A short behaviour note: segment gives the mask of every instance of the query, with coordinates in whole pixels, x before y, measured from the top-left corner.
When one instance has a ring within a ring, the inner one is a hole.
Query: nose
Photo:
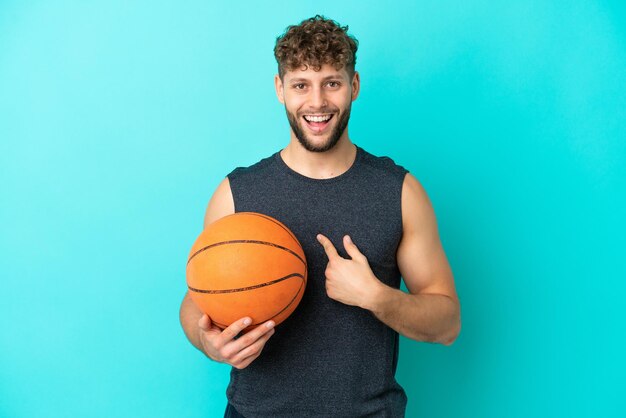
[[[310,100],[310,104],[313,109],[318,110],[326,107],[327,103],[324,91],[322,87],[318,87],[312,89]]]

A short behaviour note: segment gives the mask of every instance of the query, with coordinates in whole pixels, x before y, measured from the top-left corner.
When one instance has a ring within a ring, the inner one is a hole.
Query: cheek
[[[352,98],[351,93],[349,90],[347,93],[343,94],[336,99],[335,103],[342,109],[346,109],[351,106]]]
[[[284,103],[288,111],[296,115],[302,106],[302,100],[296,97],[287,96],[283,96],[285,100]]]

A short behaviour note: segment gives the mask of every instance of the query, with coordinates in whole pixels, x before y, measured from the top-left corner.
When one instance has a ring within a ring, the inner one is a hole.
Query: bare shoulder
[[[225,216],[235,213],[234,201],[228,177],[225,177],[216,188],[207,206],[204,219],[204,229],[211,223]]]
[[[402,191],[402,214],[403,228],[405,232],[413,231],[417,228],[423,228],[425,227],[436,228],[436,221],[433,206],[429,198],[425,189],[415,176],[408,172],[404,179]]]

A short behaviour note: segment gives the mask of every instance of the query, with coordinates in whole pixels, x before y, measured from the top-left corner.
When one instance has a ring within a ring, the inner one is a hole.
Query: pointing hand
[[[364,308],[371,305],[370,300],[376,296],[382,284],[376,277],[370,267],[367,258],[363,255],[347,234],[343,239],[344,247],[351,259],[346,259],[340,256],[330,240],[322,234],[318,234],[317,239],[324,248],[329,261],[325,271],[326,279],[326,290],[329,297],[333,299],[348,305],[358,306]]]

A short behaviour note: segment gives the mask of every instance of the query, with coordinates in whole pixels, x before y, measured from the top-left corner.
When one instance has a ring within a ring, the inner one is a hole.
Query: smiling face
[[[276,74],[275,79],[275,86],[279,101],[285,105],[286,112],[291,128],[292,134],[307,151],[314,152],[324,152],[333,148],[342,137],[347,137],[347,128],[352,103],[358,96],[360,84],[360,78],[357,71],[351,79],[345,68],[337,71],[332,65],[324,64],[318,72],[310,68],[291,71],[287,71],[284,75],[283,80]]]

